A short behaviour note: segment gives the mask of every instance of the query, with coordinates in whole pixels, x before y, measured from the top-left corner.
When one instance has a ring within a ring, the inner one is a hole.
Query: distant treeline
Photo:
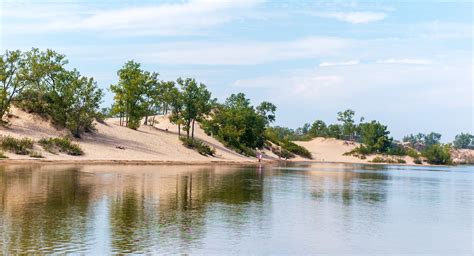
[[[361,117],[358,123],[355,122],[355,111],[350,109],[336,113],[337,117],[338,123],[327,125],[323,120],[316,120],[312,124],[306,123],[301,127],[294,130],[286,127],[277,126],[269,128],[267,132],[281,140],[298,141],[305,141],[318,137],[342,139],[361,143],[361,145],[351,152],[348,153],[356,156],[363,157],[370,154],[382,154],[400,156],[408,155],[414,158],[416,163],[420,163],[423,156],[430,164],[450,164],[451,160],[450,153],[452,149],[474,149],[474,136],[467,133],[462,133],[456,136],[453,143],[444,144],[440,143],[441,134],[433,132],[426,134],[418,133],[420,134],[405,136],[401,142],[396,141],[392,138],[386,126],[375,120],[368,122],[364,122],[365,118]]]

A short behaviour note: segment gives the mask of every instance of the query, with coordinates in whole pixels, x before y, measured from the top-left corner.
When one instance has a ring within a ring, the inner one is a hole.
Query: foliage
[[[283,148],[279,147],[271,147],[271,150],[273,153],[281,158],[286,159],[290,159],[295,157],[295,155],[289,151]]]
[[[312,155],[311,154],[307,149],[292,142],[288,141],[284,141],[281,145],[283,149],[295,154],[303,157],[308,159],[312,159]]]
[[[194,149],[200,153],[201,154],[206,156],[209,155],[211,156],[215,155],[215,148],[213,148],[204,142],[198,139],[182,136],[181,135],[180,139],[183,143],[183,145],[189,148]]]
[[[10,136],[2,136],[0,139],[0,146],[3,150],[11,152],[20,155],[28,155],[31,151],[32,150],[34,145],[34,141],[28,138],[17,138]]]
[[[32,150],[29,154],[30,157],[35,158],[44,158],[44,156],[39,152],[33,151]]]
[[[329,135],[329,131],[327,126],[324,121],[320,120],[316,120],[312,125],[309,131],[309,134],[314,137],[326,137]]]
[[[331,124],[328,126],[327,137],[339,139],[343,138],[343,130],[341,125],[337,124]]]
[[[90,131],[94,129],[93,122],[97,115],[97,110],[103,96],[103,92],[98,87],[95,81],[91,78],[84,77],[76,70],[68,71],[63,67],[68,63],[64,55],[59,54],[51,50],[41,51],[34,48],[32,50],[24,53],[26,70],[24,71],[25,89],[15,99],[18,106],[26,111],[36,113],[46,117],[50,117],[55,124],[69,129],[75,137],[79,137],[82,132],[86,131]]]
[[[264,147],[265,138],[264,134],[267,121],[266,117],[256,111],[254,107],[250,103],[243,93],[238,94],[233,94],[227,98],[224,104],[218,105],[211,115],[211,118],[203,121],[203,127],[207,133],[216,137],[226,145],[238,150],[239,151],[244,151],[248,148],[252,149]]]
[[[10,51],[6,50],[4,54],[0,55],[0,121],[4,122],[3,121],[4,116],[8,111],[10,107],[12,101],[27,85],[27,75],[26,71],[27,69],[26,58],[25,54],[18,50],[16,51]]]
[[[432,132],[428,134],[419,133],[415,135],[411,134],[403,138],[403,142],[404,142],[408,143],[411,147],[419,151],[422,151],[427,148],[433,145],[438,144],[440,143],[441,135],[441,134],[433,132]]]
[[[474,135],[467,133],[463,133],[456,135],[453,144],[454,148],[461,149],[474,149]]]
[[[422,160],[420,158],[416,158],[413,160],[415,164],[422,164]]]
[[[208,115],[210,113],[213,106],[213,101],[211,98],[211,93],[207,89],[205,85],[201,83],[198,85],[195,79],[188,78],[184,80],[180,78],[176,81],[181,87],[182,92],[181,93],[182,105],[183,107],[181,113],[182,121],[185,129],[187,133],[187,137],[191,137],[194,138],[194,130],[195,122],[203,120],[204,116]]]
[[[75,156],[83,155],[84,153],[80,146],[77,144],[72,142],[70,138],[66,137],[56,137],[54,138],[43,138],[37,142],[45,149],[45,150],[51,153],[56,154],[58,151],[64,153]]]
[[[375,120],[369,123],[362,123],[360,126],[361,137],[361,141],[365,146],[370,153],[386,153],[392,144],[392,138],[388,137],[390,132],[387,130],[387,126],[384,126]]]
[[[422,153],[422,154],[426,159],[428,163],[438,165],[448,165],[452,164],[451,153],[451,146],[447,144],[443,145],[439,144],[433,144],[425,149]]]
[[[337,113],[338,117],[337,120],[343,123],[342,128],[342,135],[351,140],[354,138],[354,135],[356,127],[354,123],[354,119],[355,111],[351,110],[352,109],[347,109],[346,111],[340,112]]]
[[[119,114],[120,120],[120,125],[124,125],[132,129],[137,129],[140,125],[140,121],[146,109],[146,104],[144,104],[145,98],[144,100],[148,76],[150,75],[141,69],[141,65],[139,63],[132,61],[128,61],[117,73],[119,77],[119,82],[115,85],[110,85],[110,90],[115,94],[114,99],[115,100],[112,109],[113,113]]]

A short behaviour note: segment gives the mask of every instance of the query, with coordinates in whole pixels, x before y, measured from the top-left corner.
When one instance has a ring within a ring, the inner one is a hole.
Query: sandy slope
[[[197,126],[195,131],[196,137],[202,139],[212,146],[216,148],[216,157],[210,157],[203,156],[196,152],[183,146],[177,135],[177,127],[169,123],[166,117],[160,116],[155,119],[159,122],[155,127],[142,125],[138,130],[132,130],[118,125],[118,119],[108,119],[105,124],[99,123],[96,124],[97,131],[93,134],[86,134],[80,139],[75,141],[80,144],[85,153],[85,156],[71,156],[63,154],[54,155],[46,152],[36,145],[35,150],[40,151],[47,160],[75,160],[98,161],[118,160],[121,161],[160,161],[183,162],[209,162],[218,161],[237,162],[256,161],[252,158],[248,158],[240,155],[226,148],[219,142],[213,138],[208,136]],[[17,137],[27,137],[38,140],[44,137],[50,137],[63,136],[68,134],[68,130],[55,128],[49,121],[35,115],[29,114],[14,108],[12,111],[12,115],[9,120],[11,124],[8,128],[0,128],[0,135],[11,135]],[[28,156],[23,156],[7,153],[10,159],[32,159]],[[118,146],[126,149],[119,149]]]
[[[367,159],[360,159],[356,157],[352,156],[344,156],[343,154],[352,150],[360,144],[356,142],[350,142],[342,140],[331,138],[319,138],[314,139],[310,141],[295,141],[295,143],[306,148],[312,153],[313,159],[312,161],[323,162],[329,162],[352,163],[369,163],[369,161],[376,157],[376,155],[368,156]],[[407,156],[405,157],[400,157],[403,159],[409,164],[414,164],[412,159]]]

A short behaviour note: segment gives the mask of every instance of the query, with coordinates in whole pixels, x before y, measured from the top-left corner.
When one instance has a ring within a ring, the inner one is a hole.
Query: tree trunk
[[[192,139],[194,139],[194,130],[195,120],[193,120],[192,123]]]
[[[180,138],[181,136],[181,130],[179,122],[178,124],[178,134]]]
[[[146,115],[145,118],[144,125],[147,125],[148,121],[148,115]]]

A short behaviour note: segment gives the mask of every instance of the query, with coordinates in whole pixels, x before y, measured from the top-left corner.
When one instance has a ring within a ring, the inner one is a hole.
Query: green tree
[[[381,124],[374,120],[369,123],[363,123],[360,125],[361,133],[361,140],[364,144],[368,151],[372,153],[385,153],[390,149],[393,139],[387,136],[391,133],[387,130],[387,126]]]
[[[184,80],[180,78],[176,82],[181,86],[182,94],[182,98],[183,108],[182,115],[184,122],[184,129],[186,130],[188,139],[190,136],[194,139],[194,132],[195,122],[201,120],[206,115],[210,113],[212,106],[211,93],[207,89],[205,85],[201,83],[198,85],[195,79],[188,78]]]
[[[446,145],[442,145],[438,143],[431,145],[425,149],[422,153],[423,156],[426,157],[428,163],[432,164],[441,165],[447,165],[452,164],[451,153],[451,146],[447,144]]]
[[[177,125],[178,127],[178,135],[181,136],[181,127],[184,123],[183,113],[184,105],[183,100],[183,96],[179,90],[175,85],[174,82],[168,82],[168,84],[173,86],[168,90],[169,101],[166,102],[168,103],[171,108],[171,114],[169,117],[170,122]]]
[[[323,120],[316,120],[312,125],[309,131],[310,135],[314,137],[324,137],[328,136],[328,128]]]
[[[215,106],[217,107],[213,112],[212,118],[206,121],[204,127],[207,133],[215,136],[226,145],[245,153],[250,154],[247,149],[254,149],[263,147],[265,140],[265,132],[268,120],[267,117],[253,107],[243,93],[236,94],[233,94],[227,98],[224,104]]]
[[[125,121],[124,125],[132,129],[137,129],[140,125],[140,121],[146,111],[145,97],[148,75],[141,68],[139,63],[132,61],[128,61],[117,73],[119,77],[119,81],[118,84],[110,86],[111,91],[115,94],[114,99],[115,100],[113,109],[120,112],[118,113],[123,113]]]
[[[257,113],[264,117],[267,125],[275,121],[276,117],[275,114],[277,107],[273,104],[269,102],[265,101],[260,104],[260,105],[256,107]]]
[[[467,133],[463,133],[456,135],[453,144],[455,148],[460,149],[474,149],[474,135]]]
[[[429,147],[433,145],[441,143],[440,142],[440,140],[442,135],[438,133],[432,132],[426,135],[425,134],[424,141],[424,145],[425,147]]]
[[[25,88],[27,84],[26,71],[26,66],[25,55],[18,50],[16,51],[7,51],[0,56],[0,80],[1,84],[0,91],[0,121],[4,122],[3,120],[4,116],[9,110],[12,100]]]
[[[351,110],[352,109],[347,109],[346,111],[340,112],[337,113],[338,117],[337,120],[343,123],[342,128],[343,135],[347,137],[351,140],[353,140],[354,134],[355,129],[354,120],[355,111]]]
[[[335,124],[330,124],[328,127],[328,137],[339,139],[341,139],[343,136],[343,127],[342,129],[341,125]]]

